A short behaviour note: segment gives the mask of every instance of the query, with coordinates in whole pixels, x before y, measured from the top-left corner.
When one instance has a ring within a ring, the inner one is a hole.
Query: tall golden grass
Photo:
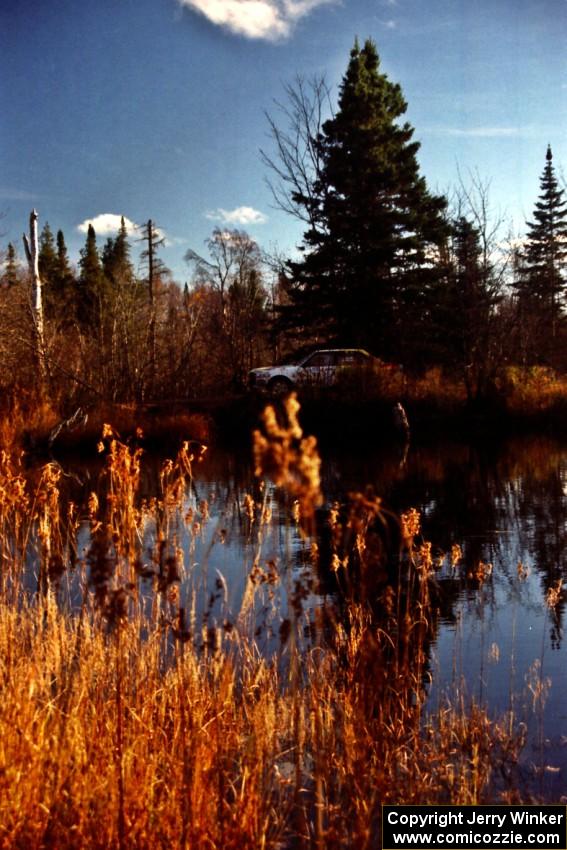
[[[187,509],[186,496],[195,457],[187,444],[162,470],[160,496],[145,504],[139,498],[141,452],[120,442],[108,427],[100,445],[107,455],[104,490],[91,495],[83,512],[62,501],[58,468],[50,463],[30,485],[17,460],[2,454],[0,469],[0,527],[3,554],[0,614],[0,848],[45,848],[223,848],[374,848],[379,846],[380,803],[478,803],[496,795],[493,774],[503,775],[517,757],[519,743],[508,718],[496,723],[481,708],[458,699],[427,716],[424,691],[432,616],[428,591],[431,551],[419,538],[419,517],[410,511],[402,521],[403,558],[399,581],[382,585],[380,620],[363,592],[348,596],[340,617],[307,607],[299,587],[290,587],[290,611],[281,611],[279,645],[272,654],[261,653],[249,625],[250,596],[283,579],[285,563],[264,569],[261,543],[268,516],[265,503],[248,496],[243,511],[258,535],[258,554],[247,584],[243,609],[231,623],[198,625],[182,603],[179,586],[189,569],[178,542],[181,527],[196,535],[208,521],[206,505],[197,516]],[[257,473],[269,473],[290,496],[290,519],[307,533],[321,496],[316,445],[302,435],[293,398],[282,415],[269,409],[255,438]],[[337,547],[335,569],[349,570],[349,552],[358,552],[358,571],[377,569],[371,533],[381,505],[367,496],[356,499],[340,522],[352,532],[348,548]],[[56,592],[64,569],[78,572],[83,595],[73,611]],[[29,551],[34,545],[38,576],[36,593],[29,593]],[[85,521],[90,526],[86,557],[77,552],[77,531]],[[151,606],[144,605],[141,577],[154,583]],[[147,553],[147,529],[152,529],[152,551]],[[502,801],[516,793],[502,786]]]

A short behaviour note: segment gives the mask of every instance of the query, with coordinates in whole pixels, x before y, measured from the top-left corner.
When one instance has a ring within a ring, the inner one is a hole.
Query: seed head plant
[[[253,436],[255,475],[270,477],[275,485],[284,489],[290,498],[297,502],[296,510],[301,522],[306,527],[311,523],[315,510],[322,502],[320,471],[321,460],[317,450],[316,440],[313,436],[304,437],[302,428],[297,418],[300,408],[296,395],[292,393],[283,402],[283,423],[280,423],[276,410],[271,404],[266,407],[262,416],[263,430],[255,430]]]
[[[143,455],[107,427],[101,442],[106,455],[104,475],[82,504],[67,506],[63,499],[61,469],[47,464],[32,485],[18,460],[0,456],[0,530],[3,546],[0,621],[0,848],[118,848],[122,850],[258,850],[373,848],[380,845],[380,803],[474,803],[512,799],[515,761],[523,740],[510,722],[491,721],[483,707],[458,699],[425,712],[429,655],[438,616],[429,590],[435,568],[429,544],[421,538],[419,513],[410,511],[398,522],[371,490],[351,495],[328,511],[334,598],[317,592],[325,548],[315,521],[323,504],[319,457],[314,439],[303,436],[296,397],[289,397],[280,412],[269,406],[254,437],[255,468],[284,492],[291,536],[299,526],[306,581],[296,584],[297,565],[264,554],[264,540],[280,517],[266,485],[239,500],[243,525],[253,545],[243,597],[260,594],[276,617],[282,574],[291,575],[274,640],[264,648],[258,635],[264,629],[251,602],[244,618],[229,610],[230,587],[222,574],[207,576],[206,558],[211,547],[224,545],[223,528],[214,529],[214,502],[190,497],[193,466],[202,452],[190,443],[161,468],[159,493],[146,500],[139,494]],[[62,604],[55,591],[62,574],[75,569],[84,574],[78,605]],[[34,548],[42,593],[26,590],[25,569]],[[534,703],[543,699],[542,678],[534,673],[528,683]],[[192,547],[207,532],[212,542],[197,565]],[[79,531],[86,543],[77,551]],[[505,787],[493,778],[508,776]]]

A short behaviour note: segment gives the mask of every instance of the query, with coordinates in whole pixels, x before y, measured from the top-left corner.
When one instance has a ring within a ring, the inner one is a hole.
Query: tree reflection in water
[[[506,710],[511,704],[513,692],[524,690],[537,660],[542,683],[549,675],[553,683],[546,705],[541,707],[544,740],[550,740],[556,766],[567,773],[567,724],[564,719],[565,672],[567,668],[563,638],[565,599],[562,583],[567,577],[567,448],[547,437],[467,444],[451,442],[412,446],[403,461],[396,446],[332,447],[323,451],[322,486],[327,504],[346,505],[349,493],[363,493],[368,484],[383,506],[397,515],[414,507],[422,517],[419,541],[430,541],[433,567],[427,590],[432,612],[421,644],[427,657],[418,659],[424,679],[437,664],[436,678],[449,688],[457,687],[460,674],[469,682],[469,689],[496,710]],[[212,622],[229,622],[238,612],[253,569],[266,587],[255,598],[259,650],[268,651],[279,643],[290,597],[299,598],[306,618],[324,603],[334,606],[334,616],[341,616],[341,599],[356,586],[354,570],[350,589],[327,572],[314,576],[310,542],[299,535],[291,517],[291,507],[277,490],[260,490],[246,452],[227,452],[216,446],[196,469],[187,502],[196,510],[203,504],[211,518],[198,536],[179,537],[188,567],[199,567],[180,592],[188,611],[193,593],[204,615]],[[61,485],[67,499],[85,505],[97,482],[101,466],[65,462]],[[377,625],[389,629],[385,590],[397,584],[391,559],[377,575],[372,606]],[[160,458],[143,458],[139,497],[151,500],[158,492]],[[257,542],[264,501],[272,518],[264,528],[261,548]],[[278,588],[268,583],[275,571],[289,574]],[[228,595],[217,593],[218,570],[228,589]],[[452,565],[451,550],[458,545],[462,556]],[[538,750],[542,771],[550,753]],[[399,597],[410,598],[407,586]],[[560,788],[562,773],[552,786]]]

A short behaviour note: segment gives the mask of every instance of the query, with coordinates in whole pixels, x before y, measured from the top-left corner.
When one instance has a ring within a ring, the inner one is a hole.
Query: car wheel
[[[272,395],[280,397],[287,394],[293,390],[293,383],[284,377],[276,377],[269,382],[268,387],[269,391]]]

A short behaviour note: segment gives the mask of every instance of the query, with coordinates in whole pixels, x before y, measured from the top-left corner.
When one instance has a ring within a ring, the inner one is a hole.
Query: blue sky
[[[534,207],[548,142],[552,145],[557,172],[567,171],[567,0],[364,0],[18,0],[4,0],[0,5],[0,233],[0,248],[13,241],[21,255],[21,236],[33,206],[54,231],[63,229],[73,261],[84,243],[85,221],[94,220],[101,248],[117,215],[139,224],[151,217],[168,237],[161,256],[181,283],[190,276],[182,257],[188,248],[205,253],[204,241],[215,226],[241,227],[267,249],[291,251],[301,238],[301,226],[273,207],[258,149],[269,148],[265,115],[295,75],[325,74],[334,92],[346,68],[354,37],[375,39],[385,73],[401,86],[408,102],[408,117],[422,146],[418,157],[430,188],[447,191],[472,170],[491,183],[490,196],[495,211],[507,215],[518,232]]]

